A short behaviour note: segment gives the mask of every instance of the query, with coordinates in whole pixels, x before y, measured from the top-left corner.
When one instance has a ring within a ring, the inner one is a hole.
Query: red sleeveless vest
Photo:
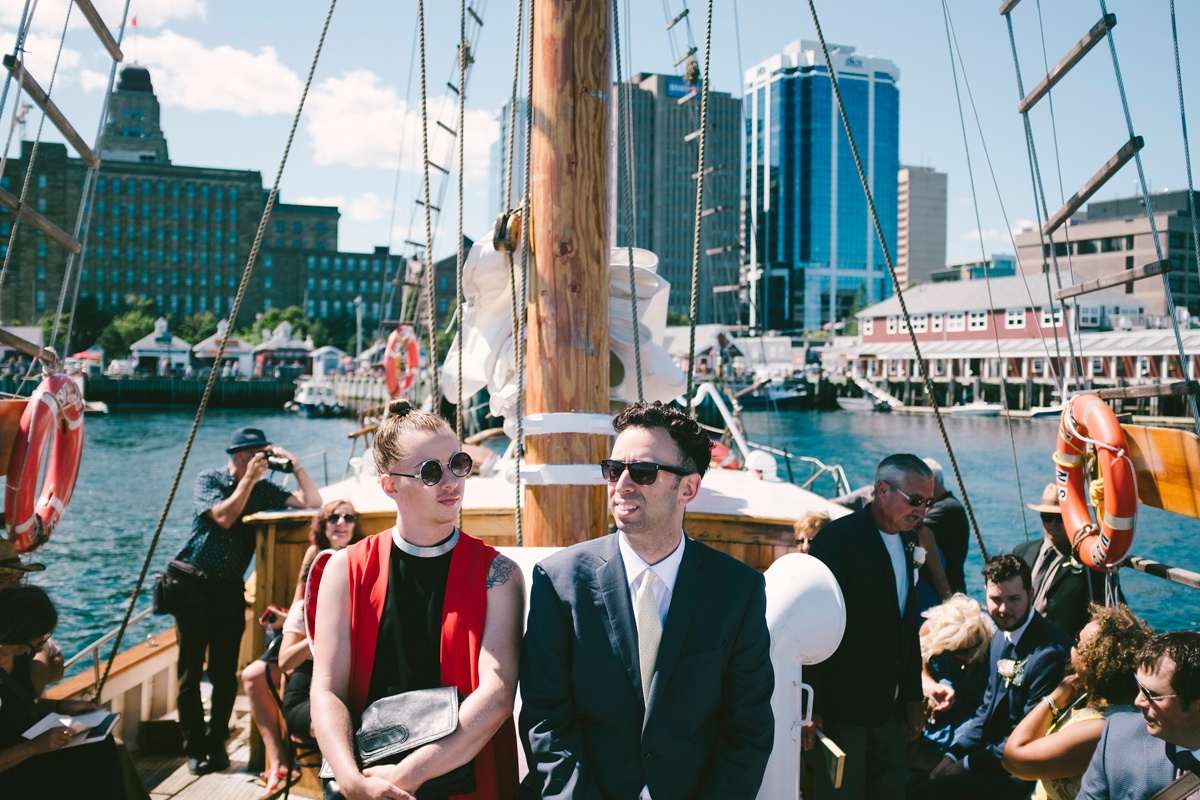
[[[443,609],[440,648],[441,681],[443,686],[456,686],[465,696],[479,687],[478,665],[487,606],[486,577],[491,564],[498,552],[478,539],[461,532],[452,554]],[[353,720],[358,720],[366,707],[382,613],[385,605],[390,566],[392,528],[347,547],[351,610],[352,667],[349,688],[349,708]],[[511,800],[517,796],[518,778],[515,725],[510,716],[474,758],[477,792],[463,797],[473,800]]]

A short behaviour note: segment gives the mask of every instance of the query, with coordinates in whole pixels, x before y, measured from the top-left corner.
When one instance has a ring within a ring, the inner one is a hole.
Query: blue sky
[[[162,122],[174,163],[260,170],[271,184],[328,4],[306,0],[132,0],[129,14],[138,16],[137,37],[127,36],[125,51],[150,69],[162,107]],[[419,186],[419,88],[415,74],[409,87],[416,6],[414,0],[338,4],[281,189],[284,202],[335,202],[342,207],[341,248],[362,250],[387,242],[399,162],[399,191],[392,242],[405,239]],[[817,1],[826,38],[893,61],[901,68],[901,163],[929,165],[949,174],[948,259],[965,259],[979,254],[979,229],[987,252],[1011,252],[1006,227],[968,105],[968,131],[982,222],[976,226],[940,3],[929,0]],[[994,0],[949,0],[960,46],[1011,226],[1029,225],[1034,209],[1007,28]],[[1186,186],[1167,0],[1113,0],[1107,8],[1119,18],[1114,32],[1136,131],[1147,139],[1143,157],[1153,191]],[[1040,103],[1031,117],[1051,210],[1061,203],[1058,168],[1068,197],[1128,138],[1107,47],[1101,44],[1054,91],[1060,164],[1056,160],[1047,102]],[[466,104],[466,233],[478,235],[490,228],[486,197],[488,148],[499,132],[494,115],[510,91],[515,0],[471,0],[484,20]],[[737,0],[738,27],[732,0],[718,0],[714,14],[712,87],[737,92],[740,73],[799,38],[816,38],[805,2]],[[94,132],[109,61],[76,11],[72,17],[54,97],[79,129]],[[621,38],[635,70],[675,72],[665,18],[683,10],[683,0],[633,4]],[[458,4],[428,3],[426,29],[431,117],[455,124],[443,81],[453,76]],[[1099,2],[1059,0],[1042,4],[1046,50],[1051,65],[1100,18]],[[69,0],[39,0],[27,58],[36,77],[46,86]],[[1178,4],[1184,86],[1195,130],[1200,131],[1200,54],[1185,45],[1200,33],[1200,6]],[[1023,0],[1012,15],[1027,90],[1044,74],[1037,0]],[[0,45],[10,51],[22,2],[0,0]],[[452,248],[456,183],[451,183],[443,206],[439,255]],[[1131,163],[1098,194],[1101,199],[1132,194],[1136,175]],[[702,46],[704,6],[691,0],[692,35]],[[115,29],[122,0],[97,0],[96,6]],[[446,163],[447,140],[434,137],[431,157]],[[41,116],[31,112],[27,133],[31,139]],[[674,48],[683,47],[684,25],[675,30]],[[7,133],[11,106],[3,110],[0,131]],[[61,140],[48,124],[44,139]]]

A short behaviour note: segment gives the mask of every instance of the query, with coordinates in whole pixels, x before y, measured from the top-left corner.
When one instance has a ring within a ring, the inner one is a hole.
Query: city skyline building
[[[639,72],[623,85],[614,85],[614,99],[621,110],[612,115],[610,230],[614,247],[635,246],[653,251],[659,257],[659,274],[671,283],[668,310],[689,315],[690,303],[698,153],[700,101],[698,89],[678,76]],[[708,97],[708,123],[697,298],[697,323],[738,324],[741,320],[739,289],[739,159],[742,99],[710,89]],[[620,112],[629,114],[626,137],[620,135]],[[632,204],[633,228],[628,225],[626,202]],[[632,166],[628,161],[628,142],[632,142]]]
[[[492,144],[490,150],[488,184],[488,206],[489,222],[494,222],[502,211],[519,206],[524,192],[524,144],[526,105],[523,97],[517,100],[517,112],[515,129],[512,191],[506,202],[504,188],[507,166],[511,100],[505,102],[497,112],[497,120],[500,126],[499,138]]]
[[[891,282],[833,94],[818,42],[798,39],[743,74],[748,106],[745,146],[748,280],[751,288],[753,323],[768,330],[812,330],[848,317],[853,307],[874,304],[892,294]],[[850,45],[828,46],[850,123],[889,249],[896,253],[899,157],[899,68],[890,60],[858,55]]]
[[[900,286],[906,286],[911,283],[929,281],[934,273],[946,270],[947,230],[947,176],[931,167],[901,166],[898,177],[897,232],[895,263]]]

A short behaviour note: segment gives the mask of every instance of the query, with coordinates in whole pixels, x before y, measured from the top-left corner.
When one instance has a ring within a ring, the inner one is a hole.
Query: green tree
[[[217,332],[217,320],[213,312],[205,312],[201,314],[193,314],[182,317],[174,326],[174,333],[190,344],[195,345]]]
[[[71,355],[66,349],[75,352],[86,349],[96,342],[101,332],[111,321],[111,316],[97,310],[93,301],[89,299],[79,302],[72,325],[72,314],[68,311],[64,311],[59,324],[57,341],[51,339],[54,326],[54,314],[46,314],[40,322],[47,347],[55,347],[61,355]],[[69,343],[65,341],[68,327],[71,327],[71,339]]]
[[[129,354],[131,345],[154,330],[154,323],[157,317],[153,300],[143,299],[135,295],[127,295],[123,304],[125,310],[117,315],[100,333],[97,342],[106,352],[107,358],[122,358]]]
[[[860,284],[854,296],[845,321],[845,327],[842,334],[849,336],[854,336],[858,335],[859,329],[856,314],[862,309],[865,298],[865,287]]]
[[[669,310],[667,314],[667,325],[672,326],[690,326],[690,319],[685,313]]]
[[[268,331],[273,330],[285,321],[291,324],[293,338],[303,340],[308,336],[313,322],[306,317],[304,311],[297,305],[284,308],[272,308],[259,315],[250,330],[249,338],[260,343],[269,335]]]

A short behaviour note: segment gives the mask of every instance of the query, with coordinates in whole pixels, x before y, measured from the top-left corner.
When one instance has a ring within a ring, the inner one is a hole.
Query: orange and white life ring
[[[711,467],[726,469],[739,469],[741,465],[736,451],[719,442],[714,442],[712,448],[710,463]]]
[[[82,393],[73,379],[62,373],[45,378],[31,396],[22,417],[8,466],[5,494],[5,516],[8,536],[20,552],[30,552],[44,544],[52,535],[72,494],[80,464],[83,442],[84,404]],[[52,432],[54,438],[41,496],[35,500],[43,453]]]
[[[419,351],[417,337],[411,325],[401,325],[389,335],[386,345],[384,355],[385,378],[391,396],[395,398],[411,389],[416,379],[419,366]]]
[[[1055,453],[1057,493],[1065,527],[1079,560],[1093,570],[1114,572],[1129,552],[1135,533],[1138,501],[1136,479],[1124,432],[1110,407],[1095,394],[1081,394],[1073,398],[1063,411]],[[1090,492],[1086,482],[1090,459],[1089,444],[1099,465],[1100,477],[1091,481]],[[1089,513],[1089,498],[1096,509],[1096,524]]]

